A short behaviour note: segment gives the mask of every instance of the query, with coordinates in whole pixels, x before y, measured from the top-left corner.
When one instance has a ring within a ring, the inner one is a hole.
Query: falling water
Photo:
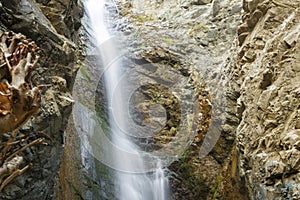
[[[107,28],[105,20],[109,12],[105,8],[107,3],[112,3],[104,0],[86,0],[84,4],[86,13],[88,17],[88,31],[91,36],[90,40],[94,43],[98,52],[100,52],[101,61],[101,65],[104,70],[105,87],[109,110],[109,121],[111,140],[113,147],[110,151],[111,155],[110,167],[115,168],[114,179],[115,192],[116,199],[125,200],[165,200],[169,199],[168,194],[169,187],[168,180],[165,176],[165,172],[162,168],[160,159],[143,152],[131,141],[129,136],[135,135],[128,128],[129,126],[127,118],[129,106],[127,99],[130,94],[126,94],[126,87],[128,83],[124,74],[125,67],[123,66],[122,57],[120,57],[120,53],[116,47],[114,39]],[[147,165],[151,163],[151,168]],[[145,157],[148,159],[146,163]]]

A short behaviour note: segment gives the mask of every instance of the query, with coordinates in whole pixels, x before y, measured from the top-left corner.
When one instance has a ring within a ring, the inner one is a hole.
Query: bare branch
[[[0,187],[0,191],[2,191],[3,188],[16,177],[22,174],[28,169],[29,169],[29,167],[33,164],[30,164],[26,166],[22,169],[20,171],[19,169],[13,172],[8,178],[4,180]]]
[[[7,162],[14,157],[30,147],[36,144],[42,143],[44,140],[44,138],[40,138],[38,139],[37,139],[27,145],[23,147],[17,151],[15,152],[6,159],[5,162]]]

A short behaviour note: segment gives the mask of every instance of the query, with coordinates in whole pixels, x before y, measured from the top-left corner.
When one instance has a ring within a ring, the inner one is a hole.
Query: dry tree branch
[[[30,169],[28,168],[32,165],[30,162],[30,164],[26,166],[22,169],[20,169],[22,170],[18,169],[12,173],[9,177],[2,182],[0,186],[0,191],[11,181],[17,176],[21,175],[22,174],[28,169]]]
[[[26,141],[28,138],[24,138],[26,139],[17,140],[13,142],[9,143],[10,142],[4,142],[0,143],[0,147],[3,146],[11,145],[15,145]]]
[[[11,134],[6,146],[4,148],[1,153],[1,163],[2,165],[5,157],[5,156],[11,147],[12,142],[14,141],[17,135],[18,131],[13,131],[12,134]]]
[[[31,142],[25,146],[19,149],[12,153],[9,157],[5,159],[4,163],[0,169],[0,191],[11,181],[17,176],[18,176],[24,173],[32,164],[27,165],[27,166],[20,170],[19,167],[23,162],[23,157],[19,156],[20,152],[21,153],[32,146],[44,142],[44,138],[39,138]],[[9,144],[14,144],[12,143],[6,143]],[[3,182],[2,180],[5,178],[5,179]],[[10,140],[12,138],[11,136]]]
[[[5,162],[7,162],[17,155],[19,154],[28,148],[36,144],[42,143],[44,140],[44,138],[39,138],[35,140],[23,147],[15,152],[6,159]]]
[[[8,162],[4,163],[0,169],[0,182],[2,182],[3,178],[11,174],[18,169],[19,165],[21,165],[23,162],[23,157],[19,156],[17,156]]]

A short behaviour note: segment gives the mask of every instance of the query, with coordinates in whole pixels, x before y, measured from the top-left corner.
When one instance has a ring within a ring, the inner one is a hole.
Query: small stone
[[[238,36],[239,45],[241,46],[244,42],[249,33],[250,32],[246,32],[241,34]]]
[[[241,5],[235,5],[235,7],[234,5],[230,11],[231,16],[232,15],[240,12],[242,9]]]
[[[256,22],[263,16],[263,15],[262,11],[258,10],[255,10],[255,11],[252,16],[254,20],[255,18]]]
[[[268,8],[269,7],[265,4],[259,4],[257,7],[258,11],[259,10],[264,14],[267,12]]]
[[[260,84],[259,88],[264,90],[265,89],[272,84],[273,80],[271,79],[273,79],[273,75],[271,71],[268,69],[266,69],[263,73],[263,78]]]
[[[241,24],[238,28],[238,33],[239,35],[245,32],[249,32],[249,28],[247,24],[245,23]]]
[[[265,42],[262,40],[258,39],[255,41],[255,46],[256,44],[257,48],[261,50],[264,49],[265,45]]]
[[[208,46],[209,42],[206,40],[201,40],[200,43],[201,46]]]
[[[246,22],[249,28],[253,29],[255,26],[258,20],[259,19],[257,19],[253,17],[252,17],[248,19],[247,18]]]
[[[216,17],[218,14],[221,8],[220,4],[220,0],[214,0],[213,3],[212,9],[212,13],[213,17]]]
[[[295,29],[295,30],[291,32],[283,39],[284,41],[290,48],[295,46],[296,43],[298,39],[299,35],[299,29]]]
[[[245,55],[244,55],[248,62],[253,62],[254,61],[256,57],[256,53],[253,51],[250,50],[246,52]]]
[[[193,2],[192,0],[192,5],[204,5],[212,2],[210,1],[212,0],[194,0]]]
[[[298,119],[298,121],[296,123],[295,127],[296,129],[300,129],[300,119]]]

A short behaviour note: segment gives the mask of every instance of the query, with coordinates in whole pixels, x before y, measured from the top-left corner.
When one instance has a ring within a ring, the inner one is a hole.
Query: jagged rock
[[[218,14],[221,8],[220,1],[221,0],[213,0],[212,4],[213,2],[212,9],[212,13],[213,17],[216,17]]]
[[[240,43],[240,53],[236,66],[237,68],[235,80],[241,83],[241,95],[238,100],[240,107],[243,107],[243,114],[239,115],[241,120],[236,131],[238,139],[237,147],[240,157],[240,173],[244,175],[251,199],[296,199],[300,198],[299,187],[299,129],[295,128],[299,122],[299,108],[300,102],[295,89],[300,87],[299,82],[300,78],[299,74],[292,71],[298,68],[299,58],[299,37],[298,35],[300,23],[299,21],[300,13],[299,9],[294,8],[295,5],[300,5],[300,1],[273,1],[273,4],[267,1],[249,1],[244,7],[246,12],[243,20],[248,22],[250,32],[248,37],[244,38],[243,31],[239,31]],[[248,55],[251,59],[251,64],[243,57]],[[256,57],[250,56],[256,51]],[[246,29],[243,23],[241,30]]]
[[[132,22],[127,28],[122,27],[121,31],[132,32],[125,35],[126,47],[129,51],[129,57],[139,60],[146,60],[156,66],[156,74],[146,71],[142,74],[150,74],[154,77],[160,77],[164,80],[168,80],[169,69],[165,67],[171,64],[172,70],[179,71],[184,76],[189,77],[190,81],[194,86],[196,94],[199,94],[200,117],[197,132],[198,134],[186,153],[187,157],[169,166],[173,171],[178,174],[179,178],[171,177],[172,199],[212,199],[214,187],[218,184],[218,174],[222,174],[222,167],[226,168],[228,162],[227,160],[232,149],[234,139],[235,127],[240,121],[236,116],[236,100],[240,95],[237,83],[232,83],[225,87],[220,74],[219,67],[226,62],[227,56],[232,56],[229,52],[240,18],[240,13],[242,5],[240,1],[182,1],[180,6],[173,1],[165,0],[157,4],[150,1],[145,1],[141,4],[133,1],[129,9],[126,5],[120,7],[121,13],[127,13],[123,17]],[[217,143],[210,154],[202,159],[198,157],[201,147],[210,149],[213,142]],[[146,23],[140,23],[133,20],[137,17],[142,7],[146,16],[154,16],[148,19]],[[243,199],[241,195],[236,188],[235,199]],[[218,141],[214,141],[215,134],[222,134]],[[203,83],[208,86],[207,93],[203,89]],[[250,59],[255,60],[255,52]],[[224,191],[222,197],[229,195]],[[251,31],[247,25],[245,31]],[[201,144],[206,136],[205,144]],[[221,192],[217,193],[219,198]],[[135,36],[139,37],[137,41]]]
[[[235,1],[214,1],[213,5],[208,4],[199,6],[194,4],[205,4],[205,1],[182,1],[180,5],[173,1],[166,0],[155,3],[151,1],[132,1],[119,4],[120,13],[124,16],[113,16],[115,22],[119,24],[117,32],[125,41],[128,52],[129,66],[136,68],[135,77],[144,76],[141,80],[154,80],[169,85],[174,79],[170,72],[179,72],[184,78],[190,78],[185,87],[192,83],[198,98],[197,135],[184,156],[170,166],[170,170],[177,174],[171,173],[171,184],[174,199],[284,199],[299,199],[299,131],[300,127],[299,96],[299,57],[299,1],[287,1],[279,0],[273,1],[251,0]],[[71,175],[67,176],[68,164],[61,169],[62,190],[66,190],[69,197],[83,196],[84,192],[78,179],[76,165],[71,165]],[[174,102],[170,94],[154,91],[160,87],[154,87],[148,95],[153,100],[161,95],[165,105],[172,106]],[[201,159],[198,154],[201,146],[209,147],[215,136],[218,140],[212,151]],[[240,12],[228,12],[234,6],[243,7],[244,11],[243,21],[236,36],[235,31],[241,19]],[[72,157],[78,150],[71,144],[77,144],[73,136],[67,138]],[[146,123],[148,113],[144,110],[150,103],[137,106],[146,121],[140,120],[139,123]],[[170,128],[160,135],[176,134],[176,127]],[[152,148],[160,148],[171,141],[165,141]],[[65,162],[69,163],[77,159],[65,156]],[[174,126],[178,121],[169,119],[168,126]],[[238,40],[238,45],[234,47],[234,37]],[[212,133],[221,133],[219,138]],[[203,143],[206,136],[209,142]],[[140,145],[145,145],[140,141],[136,141]],[[174,111],[174,118],[179,119]],[[130,24],[122,23],[127,20]],[[70,186],[69,181],[75,184]],[[165,70],[168,66],[172,69]],[[163,123],[159,117],[159,123]]]
[[[184,0],[186,1],[181,2],[181,7],[186,8],[188,8],[194,5],[197,6],[205,5],[210,3],[213,1],[211,0],[196,0],[188,1]]]
[[[196,5],[204,5],[210,3],[211,3],[212,0],[193,0],[191,3],[191,4]]]
[[[70,93],[77,68],[75,62],[76,58],[75,53],[77,46],[78,38],[77,33],[74,29],[75,25],[78,29],[78,22],[81,15],[80,11],[75,11],[79,6],[76,1],[64,1],[61,8],[56,4],[52,4],[51,8],[56,9],[62,15],[58,17],[57,22],[60,20],[66,20],[68,24],[64,22],[60,23],[66,32],[65,36],[59,33],[55,28],[55,23],[46,18],[47,12],[41,9],[42,5],[50,2],[49,1],[17,0],[5,0],[0,3],[1,16],[0,19],[0,33],[10,30],[16,32],[20,32],[29,38],[32,38],[41,49],[40,58],[32,77],[33,81],[39,80],[38,84],[42,84],[41,108],[31,121],[21,128],[22,133],[28,134],[28,137],[39,137],[41,133],[47,138],[46,141],[51,145],[39,147],[31,147],[26,153],[25,161],[34,163],[22,176],[15,179],[0,192],[0,199],[18,199],[22,200],[31,199],[50,199],[54,196],[55,186],[55,178],[61,161],[61,157],[63,148],[62,144],[63,132],[69,115],[71,110],[72,100]],[[2,136],[1,141],[5,140]]]
[[[249,35],[249,32],[244,32],[239,35],[238,36],[238,40],[240,45],[243,44],[243,43],[248,35]]]

